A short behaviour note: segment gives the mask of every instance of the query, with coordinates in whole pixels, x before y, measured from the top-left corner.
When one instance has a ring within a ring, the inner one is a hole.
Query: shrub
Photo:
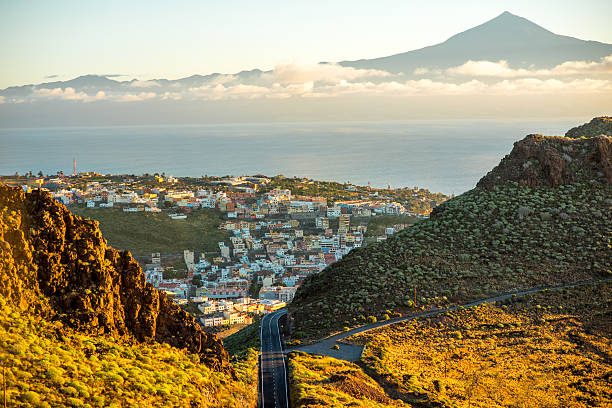
[[[33,404],[38,404],[40,401],[40,395],[37,393],[33,391],[27,391],[21,395],[21,400],[28,403]]]

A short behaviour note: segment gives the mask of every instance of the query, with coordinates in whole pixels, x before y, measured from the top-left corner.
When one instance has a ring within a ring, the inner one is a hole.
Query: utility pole
[[[6,387],[6,367],[4,363],[5,362],[2,362],[3,374],[3,390],[4,408],[8,407],[7,406]]]

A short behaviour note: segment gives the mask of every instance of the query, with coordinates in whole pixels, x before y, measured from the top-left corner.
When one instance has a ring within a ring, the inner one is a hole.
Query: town
[[[135,176],[82,173],[66,176],[61,173],[53,176],[33,175],[5,177],[3,181],[22,186],[26,191],[36,188],[48,189],[53,197],[78,214],[83,210],[94,219],[97,211],[113,211],[128,214],[151,214],[168,217],[176,223],[188,223],[191,217],[199,211],[213,211],[219,218],[218,228],[226,239],[216,243],[214,251],[206,251],[195,243],[178,254],[151,252],[146,256],[137,256],[148,281],[196,316],[205,329],[249,324],[256,316],[282,308],[291,301],[301,282],[311,274],[319,272],[354,249],[374,242],[378,242],[428,216],[430,210],[449,197],[418,188],[382,189],[299,178],[254,176],[185,178],[167,177],[163,174]]]

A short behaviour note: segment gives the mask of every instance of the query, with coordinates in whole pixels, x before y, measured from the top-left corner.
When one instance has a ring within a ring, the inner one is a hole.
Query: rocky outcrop
[[[127,251],[120,252],[108,246],[99,229],[97,222],[72,215],[63,205],[52,199],[48,193],[39,190],[26,194],[20,188],[10,188],[0,184],[0,294],[22,308],[27,308],[60,319],[77,330],[89,333],[131,338],[144,342],[149,341],[164,342],[200,355],[202,362],[216,370],[229,371],[228,355],[219,339],[201,329],[192,316],[174,304],[165,294],[146,282],[140,267]]]
[[[612,184],[612,135],[612,121],[607,117],[594,119],[589,123],[571,130],[567,132],[566,137],[552,137],[533,134],[515,143],[512,152],[502,160],[499,165],[480,180],[476,186],[489,189],[496,185],[510,181],[514,181],[526,186],[545,186],[554,187],[575,182],[596,181]]]
[[[612,118],[607,116],[602,117],[597,117],[591,120],[590,122],[580,126],[575,127],[566,132],[565,136],[574,139],[583,137],[587,138],[601,135],[612,136]]]

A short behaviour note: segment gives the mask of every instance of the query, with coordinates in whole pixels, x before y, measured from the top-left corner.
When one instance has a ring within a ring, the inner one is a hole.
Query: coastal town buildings
[[[46,187],[56,199],[69,206],[82,205],[92,211],[107,209],[129,213],[157,213],[176,222],[188,222],[191,213],[200,209],[217,211],[222,220],[218,228],[229,233],[228,239],[218,242],[217,252],[205,253],[195,245],[172,258],[183,260],[184,274],[167,273],[174,268],[163,261],[169,254],[155,252],[142,264],[147,281],[180,304],[195,304],[201,324],[207,326],[248,323],[257,314],[265,313],[291,302],[298,287],[310,274],[317,273],[355,249],[365,245],[369,224],[378,217],[404,215],[416,218],[427,216],[409,211],[403,204],[370,189],[364,190],[358,199],[333,201],[319,195],[299,195],[286,188],[269,188],[270,178],[255,176],[211,178],[195,183],[181,179],[156,176],[149,182],[137,177],[92,177],[88,174],[78,176],[45,178],[23,189]],[[410,225],[397,223],[382,229],[378,235],[370,238],[374,243]],[[420,199],[419,190],[408,193],[410,200]],[[350,185],[343,190],[358,193],[358,187]],[[307,185],[312,182],[304,179],[301,183]]]

